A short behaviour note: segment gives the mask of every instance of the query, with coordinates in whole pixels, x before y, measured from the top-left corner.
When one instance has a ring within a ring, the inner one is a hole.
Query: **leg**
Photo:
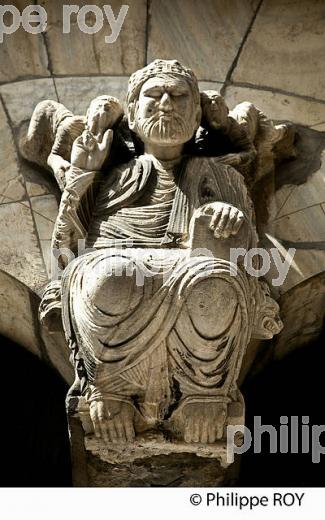
[[[174,374],[179,383],[182,396],[179,406],[174,412],[173,417],[186,442],[212,443],[223,437],[227,416],[228,404],[231,400],[224,388],[227,375],[232,365],[233,343],[228,333],[236,319],[236,314],[238,302],[235,290],[225,279],[211,277],[203,279],[196,284],[188,296],[182,312],[175,326],[175,333],[170,336],[169,348],[174,366]]]

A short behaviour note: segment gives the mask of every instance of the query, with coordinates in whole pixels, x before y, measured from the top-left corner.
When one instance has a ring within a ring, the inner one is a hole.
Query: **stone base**
[[[233,484],[238,470],[238,461],[229,466],[226,461],[226,442],[220,442],[213,445],[192,445],[181,442],[169,442],[162,433],[149,432],[137,437],[134,443],[125,445],[109,443],[105,445],[93,435],[85,435],[81,422],[78,416],[69,417],[71,442],[73,481],[74,486],[93,487],[211,487]]]

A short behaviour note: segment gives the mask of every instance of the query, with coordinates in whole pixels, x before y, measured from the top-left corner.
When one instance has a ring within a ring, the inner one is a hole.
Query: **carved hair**
[[[192,70],[183,66],[176,60],[165,60],[157,59],[152,62],[143,68],[137,71],[130,76],[128,88],[127,101],[127,105],[138,98],[141,89],[144,83],[149,79],[153,77],[168,75],[169,76],[178,76],[184,78],[191,88],[195,103],[200,104],[200,96],[197,79]]]

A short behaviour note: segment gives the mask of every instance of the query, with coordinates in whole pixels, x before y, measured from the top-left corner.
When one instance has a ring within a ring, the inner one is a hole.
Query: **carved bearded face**
[[[138,99],[132,107],[129,107],[129,121],[131,129],[135,131],[142,141],[166,146],[171,145],[183,144],[191,139],[199,124],[201,113],[200,106],[195,103],[192,91],[190,86],[184,78],[173,75],[164,74],[149,79],[144,83],[140,91]]]

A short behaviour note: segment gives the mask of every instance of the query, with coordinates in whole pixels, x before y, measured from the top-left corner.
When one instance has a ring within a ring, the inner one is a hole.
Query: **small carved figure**
[[[201,127],[198,132],[196,138],[196,144],[199,155],[208,156],[215,156],[216,154],[220,157],[219,161],[233,166],[244,175],[247,185],[249,182],[249,173],[253,162],[256,156],[256,152],[252,138],[238,121],[231,115],[223,97],[216,91],[209,90],[201,93],[202,119]]]
[[[25,159],[38,163],[42,167],[52,171],[62,192],[66,184],[66,175],[71,165],[71,153],[73,142],[84,132],[84,139],[92,140],[93,135],[98,141],[107,129],[115,129],[121,121],[123,114],[123,108],[117,99],[113,96],[101,95],[91,101],[86,116],[75,115],[62,104],[55,101],[48,100],[39,103],[34,110],[26,137],[20,142],[20,150]]]
[[[244,176],[246,184],[251,188],[258,180],[274,170],[275,161],[278,157],[282,159],[295,156],[294,145],[295,133],[293,127],[284,124],[276,125],[251,103],[245,102],[238,104],[233,110],[229,111],[224,99],[217,91],[210,90],[201,92],[202,119],[201,126],[197,133],[193,153],[204,156],[219,156],[219,160],[226,164],[232,165]]]

